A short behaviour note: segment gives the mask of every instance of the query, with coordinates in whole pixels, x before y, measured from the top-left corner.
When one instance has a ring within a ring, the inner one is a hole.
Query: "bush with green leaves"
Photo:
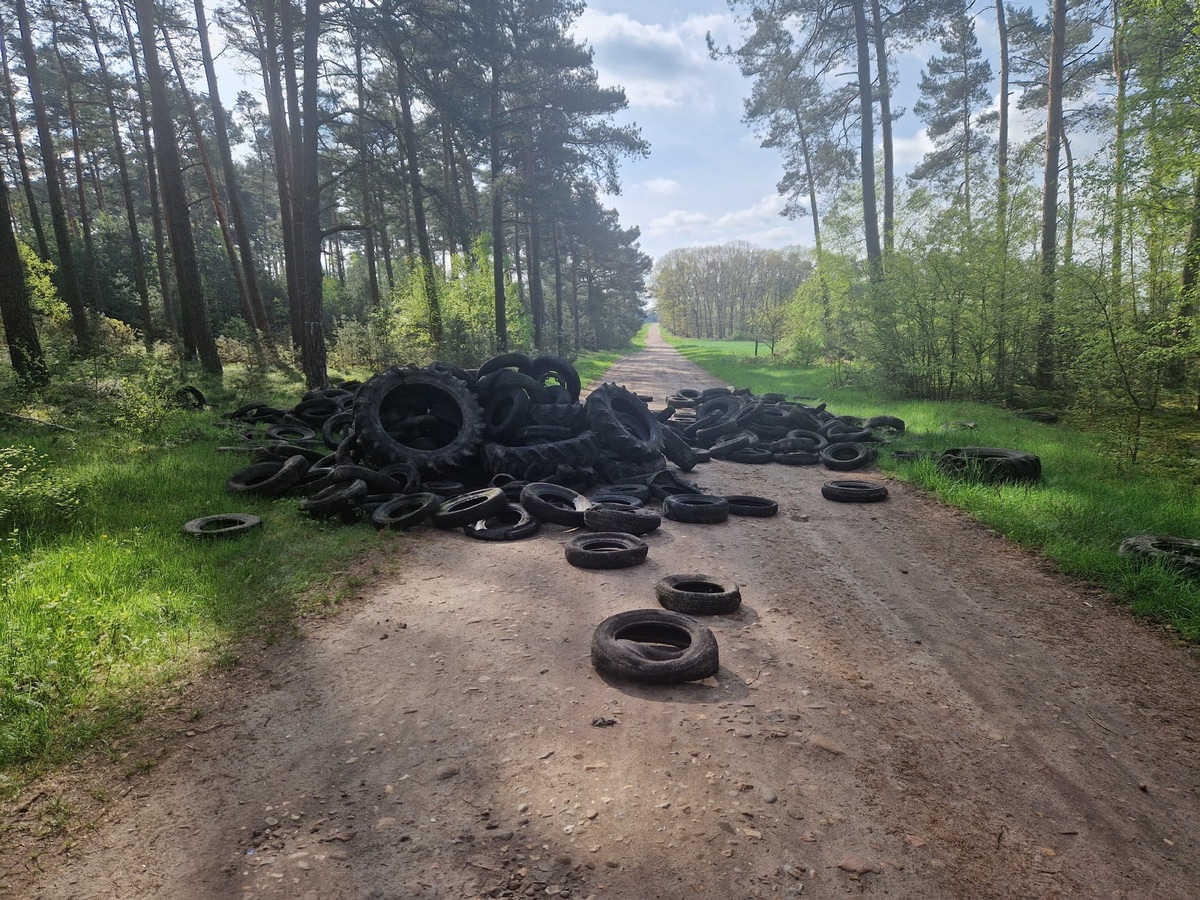
[[[52,470],[50,458],[29,446],[0,448],[0,535],[28,529],[36,524],[43,531],[48,523],[57,522],[65,526],[73,520],[81,505],[82,487]]]

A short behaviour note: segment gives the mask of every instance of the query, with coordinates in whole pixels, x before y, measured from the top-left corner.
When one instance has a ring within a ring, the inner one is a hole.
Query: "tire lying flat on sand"
[[[712,575],[693,573],[667,575],[656,583],[655,591],[661,605],[671,611],[693,615],[719,615],[731,613],[737,610],[741,604],[740,590],[736,584],[726,583]]]
[[[620,679],[650,684],[671,684],[698,680],[714,676],[719,670],[719,656],[717,642],[711,630],[688,616],[661,609],[625,611],[605,619],[594,632],[591,648],[592,662],[597,671]]]

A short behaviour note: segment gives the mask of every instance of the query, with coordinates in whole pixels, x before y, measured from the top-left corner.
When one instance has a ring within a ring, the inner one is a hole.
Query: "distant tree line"
[[[789,216],[809,216],[816,241],[811,273],[791,302],[790,341],[803,355],[855,360],[887,386],[920,396],[1006,398],[1021,392],[1118,403],[1142,412],[1169,395],[1200,403],[1197,278],[1200,268],[1200,12],[1191,0],[1051,0],[1041,11],[996,0],[991,8],[950,0],[914,4],[869,0],[821,3],[810,0],[733,0],[744,30],[736,46],[709,45],[713,55],[734,60],[751,83],[744,117],[784,159],[779,188]],[[700,250],[688,267],[665,257],[652,277],[664,322],[690,333],[730,334],[730,321],[703,306],[727,301],[685,299],[699,282],[682,274],[712,268],[712,250]],[[896,177],[894,123],[906,111],[893,107],[899,54],[931,42],[938,48],[924,65],[913,108],[933,146],[902,185]],[[1031,141],[1014,140],[1012,122],[1016,110],[1040,118],[1045,127]],[[996,70],[981,51],[978,32],[986,26],[999,44]],[[1082,160],[1076,148],[1086,140],[1101,149]]]
[[[0,299],[5,337],[18,378],[35,386],[50,377],[40,332],[66,331],[72,355],[87,357],[115,323],[135,327],[148,347],[164,341],[215,374],[236,344],[266,363],[297,360],[309,385],[326,383],[331,344],[393,362],[397,356],[469,360],[517,346],[562,353],[620,343],[640,327],[642,283],[651,263],[600,196],[617,191],[619,159],[648,152],[636,127],[615,125],[613,116],[627,105],[623,90],[599,85],[589,50],[569,33],[584,4],[571,0],[236,0],[212,12],[225,42],[222,63],[251,77],[260,95],[221,96],[204,0],[0,0],[0,159],[5,203],[0,218]],[[51,266],[53,291],[38,279]]]

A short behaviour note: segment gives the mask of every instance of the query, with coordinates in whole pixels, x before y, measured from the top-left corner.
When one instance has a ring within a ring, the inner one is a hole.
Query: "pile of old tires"
[[[750,464],[821,465],[836,471],[850,471],[865,467],[875,460],[875,446],[905,429],[905,422],[893,416],[879,416],[868,419],[832,414],[823,403],[812,407],[777,394],[754,395],[748,391],[717,388],[702,391],[683,389],[666,399],[665,427],[689,447],[706,457]]]

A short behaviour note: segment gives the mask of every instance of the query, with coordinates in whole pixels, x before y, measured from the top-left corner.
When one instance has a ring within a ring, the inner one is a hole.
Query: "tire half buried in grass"
[[[224,538],[243,535],[262,525],[262,519],[256,515],[245,513],[227,513],[200,517],[189,521],[182,527],[183,534],[189,537],[200,539]]]
[[[597,671],[620,679],[650,684],[671,684],[698,680],[714,676],[719,670],[719,654],[716,640],[711,630],[688,616],[665,610],[650,609],[622,612],[605,619],[594,631],[591,649],[592,662]]]

